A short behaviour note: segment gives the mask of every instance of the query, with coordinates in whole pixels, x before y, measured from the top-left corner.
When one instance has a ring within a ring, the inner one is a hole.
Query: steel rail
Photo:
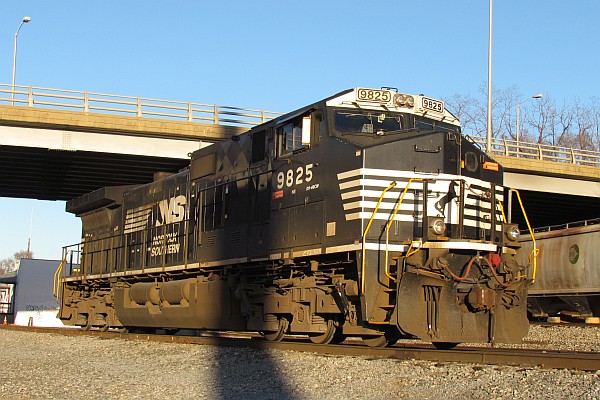
[[[28,332],[49,333],[71,336],[87,336],[117,339],[207,345],[261,349],[273,349],[308,352],[337,356],[353,356],[387,358],[406,360],[422,360],[436,362],[447,362],[534,367],[549,369],[565,369],[587,371],[600,371],[600,352],[557,351],[548,349],[518,349],[503,347],[474,347],[460,346],[451,350],[438,350],[426,344],[418,345],[403,345],[385,348],[373,348],[356,344],[348,340],[344,344],[334,345],[320,345],[311,343],[307,338],[285,336],[287,340],[279,342],[271,342],[263,339],[257,334],[230,332],[217,332],[207,333],[202,336],[181,336],[133,333],[106,332],[68,328],[50,328],[7,325],[2,329]]]

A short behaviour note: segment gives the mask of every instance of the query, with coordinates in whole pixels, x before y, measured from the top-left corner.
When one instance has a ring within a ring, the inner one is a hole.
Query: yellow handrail
[[[364,278],[365,274],[366,254],[366,237],[369,231],[376,214],[383,200],[385,194],[396,186],[397,182],[393,180],[387,188],[383,190],[382,194],[380,196],[376,206],[365,229],[362,239],[362,249],[361,272],[361,294],[364,294],[365,279]]]
[[[533,245],[533,249],[530,253],[528,257],[528,261],[529,261],[528,265],[533,262],[532,285],[535,281],[537,269],[537,257],[539,253],[539,249],[537,249],[536,243],[533,231],[531,227],[523,204],[518,190],[512,188],[508,191],[516,193],[517,197],[530,234],[532,241]]]
[[[60,283],[59,285],[60,276],[62,273],[63,266],[66,261],[68,254],[72,252],[72,250],[70,250],[65,253],[65,255],[60,263],[57,268],[54,274],[53,285],[53,294],[55,298],[59,299],[59,293]]]
[[[507,221],[504,210],[502,202],[500,200],[496,199],[500,209],[504,224],[505,223],[507,223]],[[493,217],[495,218],[495,214]]]
[[[399,199],[395,206],[392,214],[386,227],[386,238],[385,255],[385,259],[384,270],[387,277],[393,281],[397,281],[397,279],[391,276],[389,272],[389,231],[391,226],[409,188],[410,184],[414,181],[423,181],[423,178],[410,178]],[[415,251],[411,253],[411,255],[416,253],[420,248],[420,246],[418,246]],[[408,258],[412,244],[409,248],[406,256]]]

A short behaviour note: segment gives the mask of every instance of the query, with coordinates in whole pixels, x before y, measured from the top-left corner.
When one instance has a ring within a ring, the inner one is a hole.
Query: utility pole
[[[32,233],[33,215],[33,206],[32,208],[30,222],[30,227],[29,236],[28,240],[26,257],[27,259],[31,259],[32,257],[30,249]]]

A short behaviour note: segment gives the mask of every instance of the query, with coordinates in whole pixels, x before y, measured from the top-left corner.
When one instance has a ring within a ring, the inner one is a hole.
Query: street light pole
[[[18,28],[15,33],[14,38],[14,49],[13,56],[12,79],[12,86],[11,101],[12,99],[11,105],[14,105],[15,84],[16,70],[17,45],[17,41],[19,32],[24,23],[27,23],[31,21],[31,19],[29,16],[25,16],[22,20]]]
[[[516,125],[517,123],[516,132],[516,146],[517,158],[519,155],[519,151],[520,129],[520,107],[526,102],[532,99],[538,99],[544,96],[543,95],[543,94],[538,93],[528,98],[517,104],[516,109]]]
[[[493,4],[493,0],[489,0],[489,32],[488,55],[488,93],[487,116],[487,124],[486,147],[486,151],[488,154],[491,153],[492,130],[492,26]]]

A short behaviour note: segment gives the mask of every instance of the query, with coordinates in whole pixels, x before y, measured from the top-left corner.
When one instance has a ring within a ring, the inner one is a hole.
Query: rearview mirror
[[[312,117],[308,116],[307,117],[303,117],[302,124],[302,145],[304,145],[309,146],[311,141],[311,118]]]

